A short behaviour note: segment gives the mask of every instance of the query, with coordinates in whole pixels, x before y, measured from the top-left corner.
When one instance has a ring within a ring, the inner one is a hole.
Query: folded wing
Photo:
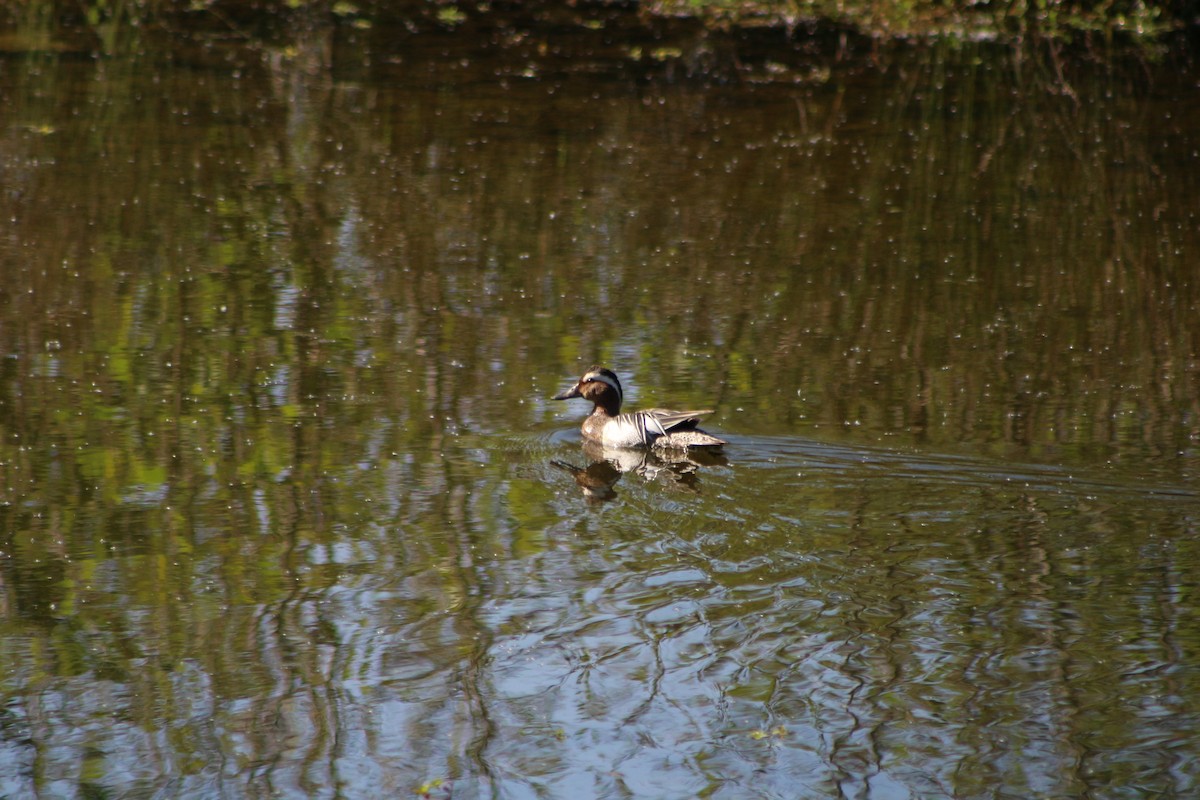
[[[703,416],[712,413],[711,410],[698,410],[680,411],[664,409],[648,409],[636,412],[618,415],[610,424],[618,426],[622,439],[635,440],[646,446],[652,445],[656,439],[678,432],[694,430]]]

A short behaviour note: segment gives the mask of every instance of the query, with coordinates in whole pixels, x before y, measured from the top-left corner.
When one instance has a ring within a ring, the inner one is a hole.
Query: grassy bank
[[[1193,0],[645,0],[617,0],[508,2],[492,0],[462,0],[457,2],[414,0],[19,0],[0,11],[0,21],[7,29],[72,25],[112,37],[112,25],[164,25],[183,30],[235,30],[246,36],[265,36],[297,25],[347,24],[365,26],[400,22],[416,29],[450,28],[489,14],[512,14],[556,20],[575,18],[584,23],[611,13],[630,14],[649,24],[671,24],[683,19],[712,28],[798,28],[825,25],[875,39],[943,36],[1005,38],[1031,35],[1068,40],[1081,36],[1120,36],[1130,38],[1159,38],[1177,31],[1197,28],[1200,11]]]

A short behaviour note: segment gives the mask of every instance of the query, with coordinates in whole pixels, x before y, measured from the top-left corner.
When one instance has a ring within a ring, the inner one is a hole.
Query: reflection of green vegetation
[[[1088,0],[961,0],[949,3],[938,0],[648,0],[628,17],[674,23],[686,18],[714,29],[776,27],[791,30],[797,25],[824,22],[875,37],[944,35],[999,36],[1036,34],[1056,38],[1094,30],[1151,38],[1189,23],[1189,5],[1169,0],[1118,0],[1099,3]],[[493,16],[502,27],[511,16],[511,9],[495,12],[489,3],[405,2],[326,0],[270,0],[266,3],[231,0],[198,3],[193,0],[157,0],[147,3],[127,3],[89,0],[81,4],[22,3],[7,15],[29,30],[42,30],[63,20],[83,23],[109,51],[155,23],[165,23],[177,33],[189,30],[202,35],[227,35],[233,31],[246,38],[275,38],[296,27],[309,28],[337,19],[363,30],[379,23],[404,22],[407,26],[456,27],[473,17]],[[582,28],[602,28],[595,8],[581,8],[567,2],[540,4],[530,13],[560,22],[573,16]],[[622,12],[612,8],[603,11],[609,17]]]
[[[436,16],[439,21],[445,24],[453,26],[461,23],[466,19],[466,15],[460,10],[453,6],[445,6],[437,9]]]

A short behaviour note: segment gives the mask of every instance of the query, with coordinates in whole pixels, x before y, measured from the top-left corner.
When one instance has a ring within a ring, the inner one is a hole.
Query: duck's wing
[[[647,412],[661,427],[661,431],[656,430],[655,435],[646,442],[656,448],[674,448],[684,450],[696,448],[718,449],[726,443],[722,440],[709,435],[698,427],[701,418],[711,413],[711,410],[698,410],[678,411],[659,409],[652,409]]]
[[[673,430],[683,430],[694,428],[699,422],[702,417],[712,413],[712,410],[693,410],[681,411],[655,408],[642,411],[636,413],[646,415],[656,426],[661,426],[661,430],[655,431],[664,434]]]
[[[689,430],[695,428],[700,418],[712,411],[678,411],[663,409],[650,409],[618,415],[607,425],[615,430],[605,435],[607,440],[622,446],[648,446],[660,437],[666,436],[675,431]]]

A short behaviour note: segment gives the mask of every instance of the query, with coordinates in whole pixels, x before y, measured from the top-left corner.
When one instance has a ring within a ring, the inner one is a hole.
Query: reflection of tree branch
[[[1014,104],[1013,109],[1000,125],[994,142],[984,150],[980,157],[975,169],[972,174],[972,178],[978,178],[986,172],[995,154],[1004,148],[1008,132],[1020,111],[1020,102]]]
[[[1058,79],[1058,87],[1061,92],[1072,99],[1077,106],[1081,102],[1065,76],[1063,66],[1063,62],[1060,55],[1060,45],[1054,40],[1048,40],[1047,44],[1050,55],[1051,61]]]
[[[472,541],[475,529],[469,522],[470,507],[467,501],[474,495],[467,484],[460,485],[451,465],[445,465],[446,484],[442,512],[446,541],[450,549],[447,557],[454,568],[446,573],[446,579],[458,582],[454,590],[460,597],[460,604],[455,613],[456,627],[461,642],[469,643],[468,648],[462,653],[457,675],[466,703],[470,723],[462,755],[470,762],[469,772],[493,781],[493,771],[487,756],[497,729],[487,702],[488,693],[481,687],[487,680],[486,666],[490,661],[494,638],[490,627],[480,619],[482,605],[489,598],[489,593],[479,580],[484,568],[475,562],[474,554],[481,552]]]

